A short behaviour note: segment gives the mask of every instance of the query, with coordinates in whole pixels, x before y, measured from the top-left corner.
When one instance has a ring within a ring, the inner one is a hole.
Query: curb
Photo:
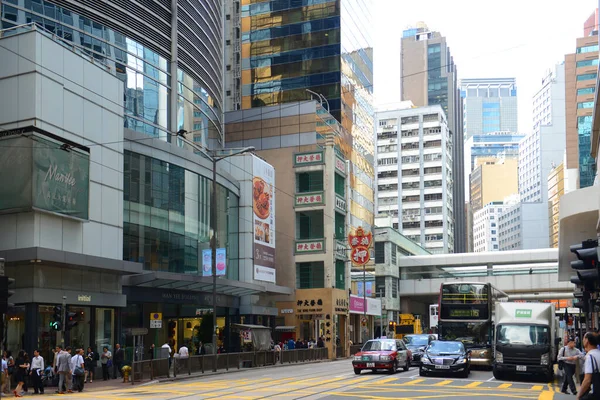
[[[207,377],[248,371],[264,369],[268,369],[285,367],[330,362],[343,360],[345,359],[328,360],[319,360],[299,363],[290,363],[266,366],[255,367],[251,368],[242,368],[236,369],[224,370],[213,372],[204,373],[187,375],[180,375],[176,377],[165,378],[157,379],[137,385],[135,386],[147,386],[159,383],[171,382],[188,380],[195,379],[202,377]]]

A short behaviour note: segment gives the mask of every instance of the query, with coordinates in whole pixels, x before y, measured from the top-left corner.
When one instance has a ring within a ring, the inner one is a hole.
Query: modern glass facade
[[[1,14],[0,28],[7,28],[22,24],[35,23],[82,50],[96,61],[107,66],[124,83],[124,127],[169,141],[171,140],[170,130],[171,108],[169,98],[171,92],[170,77],[171,73],[177,73],[178,89],[177,127],[193,133],[193,140],[206,146],[207,139],[221,136],[220,116],[221,110],[217,93],[220,92],[219,75],[207,77],[206,81],[211,84],[203,84],[181,69],[171,72],[171,65],[168,59],[158,47],[154,49],[127,35],[100,22],[101,16],[96,19],[88,17],[69,9],[45,0],[0,0]],[[195,71],[199,74],[206,74],[206,71]]]
[[[373,222],[374,193],[373,188],[374,173],[373,116],[373,51],[371,35],[371,0],[242,0],[240,12],[241,64],[241,108],[245,109],[315,98],[307,89],[326,98],[329,112],[352,137],[352,149],[342,148],[343,157],[352,161],[351,184],[353,191],[350,207],[352,227],[362,226],[369,230]]]
[[[202,274],[202,250],[210,248],[210,218],[211,180],[174,164],[135,153],[126,151],[124,158],[124,225],[123,258],[128,261],[143,263],[146,270],[193,274]],[[239,251],[239,218],[238,197],[222,186],[218,186],[217,199],[217,246],[226,248],[228,270],[227,277],[231,279],[238,279]]]
[[[593,185],[596,171],[596,166],[595,159],[590,155],[591,147],[592,114],[588,116],[579,116],[577,122],[579,149],[579,170],[580,188],[584,188]]]

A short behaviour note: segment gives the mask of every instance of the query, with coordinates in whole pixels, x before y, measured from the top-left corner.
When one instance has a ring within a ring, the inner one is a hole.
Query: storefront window
[[[25,306],[17,306],[9,309],[6,315],[7,335],[6,340],[7,349],[13,353],[13,357],[16,358],[17,353],[22,349],[24,349],[24,344],[23,342],[25,334]]]
[[[104,347],[109,347],[113,343],[114,323],[114,310],[109,308],[96,308],[96,318],[95,329],[96,327],[95,341],[96,341],[94,350],[98,352]]]
[[[53,358],[52,348],[53,349],[57,346],[57,331],[50,328],[50,323],[54,321],[53,317],[54,313],[54,305],[39,305],[38,312],[38,332],[37,347],[39,350],[46,363],[52,362]]]
[[[67,310],[70,313],[75,313],[76,315],[77,324],[69,331],[70,338],[69,345],[75,349],[78,348],[82,348],[86,349],[90,344],[90,307],[69,306]]]

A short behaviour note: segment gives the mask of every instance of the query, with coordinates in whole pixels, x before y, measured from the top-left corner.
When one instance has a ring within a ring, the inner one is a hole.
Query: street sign
[[[162,320],[150,320],[150,328],[153,329],[162,328]]]
[[[162,322],[162,313],[151,313],[150,316],[150,320],[161,320]]]

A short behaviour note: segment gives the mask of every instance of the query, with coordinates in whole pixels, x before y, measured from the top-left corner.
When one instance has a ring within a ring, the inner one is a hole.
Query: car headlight
[[[456,363],[459,364],[463,364],[467,362],[466,358],[462,358],[462,357],[458,359]]]
[[[381,356],[380,357],[380,361],[388,361],[392,360],[392,357],[387,355],[383,355]]]
[[[546,353],[541,356],[540,364],[543,365],[549,365],[550,361],[550,354],[548,353]]]
[[[361,356],[354,356],[354,361],[361,361]]]
[[[503,363],[503,354],[501,352],[497,351],[496,350],[495,357],[495,361],[498,363]]]
[[[432,363],[430,359],[426,356],[425,356],[420,360],[425,364],[430,364]]]

